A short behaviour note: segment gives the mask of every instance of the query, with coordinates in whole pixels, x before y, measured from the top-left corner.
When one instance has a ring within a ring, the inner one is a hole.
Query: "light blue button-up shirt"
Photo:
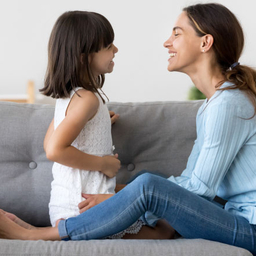
[[[169,180],[179,185],[192,192],[211,200],[217,195],[222,198],[228,201],[225,206],[225,210],[244,217],[252,224],[256,224],[256,117],[251,118],[254,113],[254,108],[247,95],[241,90],[236,89],[232,90],[216,91],[209,101],[205,101],[198,111],[196,123],[197,127],[197,138],[194,144],[192,151],[188,160],[186,168],[179,177],[170,176]],[[227,82],[220,87],[222,88],[233,85]]]

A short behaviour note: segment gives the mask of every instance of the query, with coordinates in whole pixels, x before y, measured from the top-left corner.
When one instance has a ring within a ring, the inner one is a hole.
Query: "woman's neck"
[[[225,77],[224,76],[218,68],[209,68],[206,66],[201,66],[199,71],[189,75],[194,84],[197,88],[199,90],[205,95],[207,99],[210,99],[216,91],[219,84],[225,81]]]

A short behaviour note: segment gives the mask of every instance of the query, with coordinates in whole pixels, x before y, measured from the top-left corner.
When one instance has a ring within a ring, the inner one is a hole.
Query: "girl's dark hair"
[[[106,18],[100,14],[92,12],[80,11],[71,11],[63,14],[57,19],[50,36],[48,47],[48,65],[46,73],[44,87],[40,90],[44,95],[53,97],[54,98],[66,98],[70,96],[70,91],[77,87],[81,87],[85,89],[99,94],[98,88],[102,88],[105,78],[104,73],[96,78],[93,75],[89,63],[89,54],[97,52],[114,42],[114,32],[112,26]]]
[[[237,89],[244,90],[247,94],[252,102],[254,107],[254,117],[256,114],[256,70],[244,65],[238,65],[233,68],[229,67],[236,62],[238,62],[244,47],[244,36],[242,28],[239,22],[233,13],[227,8],[220,4],[212,3],[206,4],[198,4],[187,7],[183,9],[186,13],[197,35],[201,37],[207,34],[211,34],[214,38],[213,49],[215,53],[217,61],[226,80],[231,82],[235,85],[223,89]],[[217,88],[222,84],[220,83]]]

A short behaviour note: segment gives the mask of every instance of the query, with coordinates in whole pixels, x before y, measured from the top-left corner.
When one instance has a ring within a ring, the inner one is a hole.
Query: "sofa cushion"
[[[0,102],[0,133],[1,131],[0,143],[0,208],[18,215],[18,216],[34,225],[39,226],[49,225],[48,208],[48,204],[50,196],[50,185],[52,178],[51,169],[52,163],[46,159],[43,147],[43,142],[45,134],[53,116],[54,107],[49,105],[34,105]]]
[[[0,208],[14,213],[26,221],[37,226],[49,226],[48,204],[50,196],[50,184],[52,180],[52,175],[51,171],[52,163],[47,160],[43,147],[43,142],[45,134],[53,116],[54,106],[46,105],[34,105],[0,102],[0,133]],[[195,118],[197,110],[202,103],[200,100],[193,102],[166,102],[144,103],[108,103],[110,109],[120,114],[120,118],[113,128],[113,140],[122,165],[117,177],[117,183],[124,183],[143,169],[150,171],[157,171],[165,176],[179,175],[186,165],[186,161],[191,149],[196,135],[195,128]],[[147,255],[184,255],[195,256],[202,255],[213,256],[217,255],[234,256],[252,256],[249,252],[243,249],[215,242],[197,239],[153,240],[107,240],[73,241],[66,242],[6,240],[0,239],[0,255],[28,255],[32,256],[47,255],[51,256],[68,255],[92,255],[97,256],[132,255],[136,256]]]
[[[54,112],[54,106],[48,105],[35,105],[0,102],[0,116],[1,120],[0,127],[1,134],[0,147],[0,208],[12,212],[31,224],[38,226],[49,226],[48,205],[50,194],[50,184],[52,180],[51,163],[46,158],[43,146],[44,137]],[[195,118],[198,108],[203,102],[199,101],[187,102],[163,102],[141,103],[108,103],[109,109],[120,114],[120,118],[112,129],[114,143],[122,165],[117,177],[117,183],[124,183],[143,169],[150,171],[156,171],[167,176],[180,174],[186,165],[186,160],[190,152],[196,135],[195,128]]]
[[[1,247],[0,256],[12,255],[13,256],[23,255],[34,256],[40,256],[44,255],[51,256],[110,256],[156,256],[230,256],[252,256],[252,254],[246,250],[236,247],[216,242],[212,242],[200,239],[186,239],[164,240],[101,240],[79,241],[63,241],[59,242],[43,241],[37,241],[1,240],[0,238],[0,245]]]
[[[116,148],[115,152],[118,153],[123,165],[117,175],[118,182],[123,183],[132,178],[132,176],[145,169],[152,172],[156,172],[168,177],[172,175],[177,176],[185,169],[187,160],[196,137],[196,114],[203,101],[182,101],[180,102],[158,102],[136,103],[108,103],[109,109],[121,115],[119,119],[112,129],[113,133],[113,140]]]

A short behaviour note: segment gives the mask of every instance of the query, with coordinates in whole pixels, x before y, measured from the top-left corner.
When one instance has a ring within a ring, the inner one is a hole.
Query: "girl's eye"
[[[109,50],[111,48],[113,44],[110,44],[108,47]]]

